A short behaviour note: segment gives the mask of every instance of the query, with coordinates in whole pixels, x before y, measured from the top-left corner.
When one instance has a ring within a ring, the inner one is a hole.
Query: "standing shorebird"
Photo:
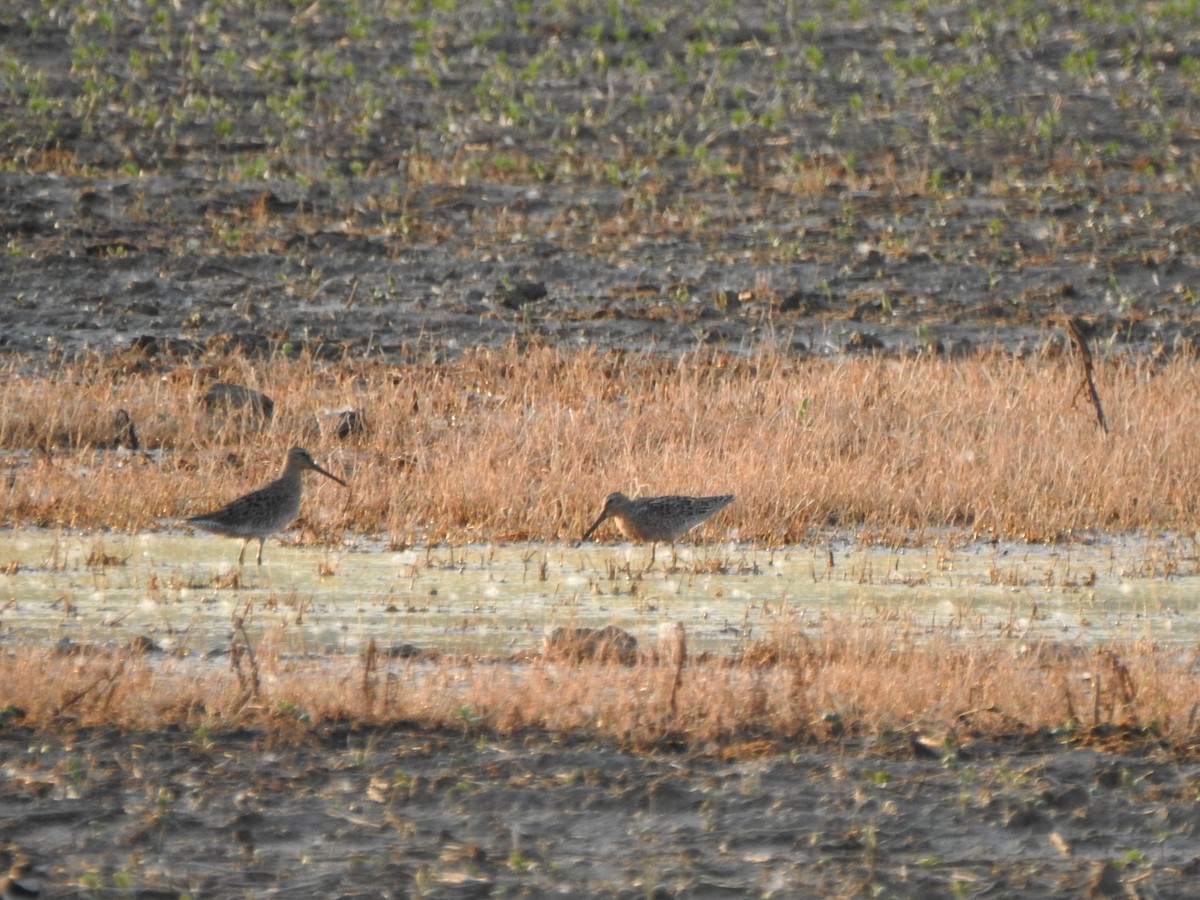
[[[216,511],[188,518],[186,523],[220,535],[242,538],[243,542],[238,559],[239,566],[243,563],[245,549],[251,539],[256,538],[259,544],[257,562],[261,566],[264,540],[267,536],[285,527],[297,517],[299,511],[302,489],[301,473],[306,470],[314,470],[345,487],[346,483],[315,463],[308,451],[297,446],[289,450],[285,467],[280,477],[263,487],[236,499]]]
[[[583,534],[581,541],[586,541],[606,519],[612,518],[623,535],[630,540],[651,543],[651,557],[648,566],[654,563],[656,542],[669,542],[673,545],[676,538],[705,521],[733,500],[733,494],[703,497],[677,496],[665,496],[631,499],[621,492],[614,492],[608,496],[600,516]]]

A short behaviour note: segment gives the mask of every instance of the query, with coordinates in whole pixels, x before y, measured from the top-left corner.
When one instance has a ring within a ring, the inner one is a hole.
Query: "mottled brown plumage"
[[[620,492],[614,492],[608,496],[601,514],[582,536],[581,541],[586,541],[606,519],[612,518],[620,531],[627,539],[640,542],[651,542],[651,564],[654,559],[654,547],[657,542],[671,542],[704,521],[734,500],[733,494],[702,497],[680,496],[661,496],[633,499]]]
[[[263,545],[267,536],[285,527],[295,519],[299,512],[302,489],[301,473],[306,470],[315,471],[344,486],[345,482],[316,464],[307,450],[294,446],[288,453],[285,469],[276,480],[261,488],[238,498],[218,510],[189,518],[186,523],[220,535],[242,538],[243,542],[237,561],[242,564],[246,547],[251,539],[257,539],[259,544],[257,562],[261,566]]]

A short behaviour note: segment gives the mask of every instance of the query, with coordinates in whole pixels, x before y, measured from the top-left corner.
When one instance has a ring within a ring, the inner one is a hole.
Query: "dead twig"
[[[230,658],[231,666],[237,674],[242,691],[242,706],[259,697],[260,689],[260,679],[257,663],[251,643],[244,626],[246,617],[250,614],[251,605],[248,601],[243,612],[234,618],[230,650]],[[243,658],[247,661],[246,668],[242,666]]]
[[[683,670],[687,660],[687,650],[685,629],[682,623],[673,623],[672,630],[669,636],[669,644],[671,659],[675,666],[675,671],[669,699],[669,708],[672,715],[676,715],[677,705],[677,695],[682,684]]]
[[[1076,398],[1086,390],[1097,415],[1098,423],[1104,432],[1108,434],[1108,427],[1099,395],[1094,382],[1094,369],[1092,356],[1078,318],[1067,316],[1065,321],[1068,332],[1074,344],[1080,353],[1081,363],[1084,373],[1084,379],[1076,393]]]
[[[372,637],[368,642],[362,656],[362,691],[365,702],[366,712],[369,714],[374,706],[377,668],[378,664],[378,649],[375,641]]]
[[[101,709],[105,708],[110,704],[119,678],[124,671],[126,663],[126,657],[120,657],[114,667],[108,668],[83,688],[65,695],[61,700],[58,710],[59,715],[64,714],[74,706],[92,693],[96,693],[94,706]]]

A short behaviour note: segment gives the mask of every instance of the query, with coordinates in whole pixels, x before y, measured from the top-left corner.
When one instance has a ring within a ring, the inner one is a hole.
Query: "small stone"
[[[202,403],[209,412],[225,411],[246,409],[257,416],[267,420],[273,416],[274,406],[273,400],[264,394],[234,383],[218,382],[210,386],[202,398]]]

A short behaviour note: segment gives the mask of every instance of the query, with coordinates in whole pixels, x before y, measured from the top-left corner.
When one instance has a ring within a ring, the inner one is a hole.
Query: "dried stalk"
[[[1099,395],[1094,382],[1094,369],[1092,356],[1086,338],[1081,329],[1079,320],[1074,317],[1067,317],[1065,320],[1068,332],[1079,352],[1084,373],[1084,379],[1076,393],[1076,398],[1086,390],[1096,413],[1098,422],[1104,433],[1109,431]]]

